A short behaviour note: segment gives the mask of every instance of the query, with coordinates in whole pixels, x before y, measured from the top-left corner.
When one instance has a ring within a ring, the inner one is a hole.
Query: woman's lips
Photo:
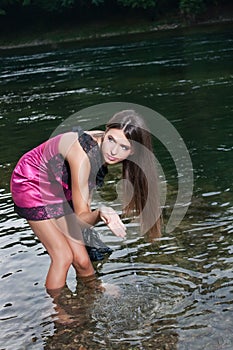
[[[115,161],[118,159],[107,154],[107,159],[110,161]]]

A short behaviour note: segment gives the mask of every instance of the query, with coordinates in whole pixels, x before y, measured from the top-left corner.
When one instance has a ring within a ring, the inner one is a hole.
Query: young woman
[[[61,288],[65,285],[68,270],[73,264],[78,277],[85,278],[94,275],[94,269],[86,248],[82,233],[85,227],[90,227],[102,220],[115,235],[123,238],[126,234],[126,229],[118,214],[111,207],[101,206],[95,210],[90,210],[91,193],[94,187],[102,185],[108,166],[118,163],[122,163],[122,175],[124,180],[124,212],[126,216],[133,214],[140,217],[142,230],[152,233],[156,236],[160,236],[160,213],[157,189],[157,176],[154,162],[150,135],[141,117],[134,110],[124,110],[114,115],[108,123],[104,132],[96,131],[84,131],[80,128],[75,133],[74,131],[58,135],[28,152],[20,159],[13,172],[11,180],[11,190],[16,212],[22,217],[26,218],[32,229],[46,249],[51,259],[50,265],[46,280],[46,287],[50,290]]]

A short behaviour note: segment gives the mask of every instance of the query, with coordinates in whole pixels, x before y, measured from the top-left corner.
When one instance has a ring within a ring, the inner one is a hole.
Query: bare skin
[[[67,237],[60,229],[54,218],[49,220],[37,221],[29,221],[30,226],[46,249],[51,259],[51,263],[48,272],[45,285],[48,290],[61,288],[65,285],[68,271],[72,263],[78,275],[82,277],[90,276],[94,274],[94,269],[82,241],[76,241]]]
[[[45,284],[47,289],[51,290],[61,288],[65,285],[68,271],[71,265],[73,265],[78,276],[83,277],[94,275],[94,269],[90,260],[84,244],[82,240],[81,227],[87,225],[94,226],[98,221],[102,220],[116,236],[125,237],[126,233],[125,227],[117,213],[111,207],[102,206],[92,212],[90,208],[90,196],[88,184],[88,180],[90,172],[90,163],[86,153],[78,142],[76,133],[66,133],[61,138],[59,146],[59,151],[68,162],[70,167],[71,173],[72,199],[75,213],[58,219],[53,219],[38,221],[29,221],[29,224],[34,232],[46,249],[51,259],[51,262]],[[122,130],[115,129],[111,129],[101,138],[95,139],[101,147],[104,159],[108,165],[115,164],[127,158],[132,152],[131,146],[124,134]]]

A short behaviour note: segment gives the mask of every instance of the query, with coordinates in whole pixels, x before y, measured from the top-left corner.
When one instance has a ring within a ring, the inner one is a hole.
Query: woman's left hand
[[[124,238],[126,235],[126,228],[124,224],[122,222],[119,216],[114,209],[110,208],[112,207],[101,206],[99,210],[100,212],[100,217],[106,224],[110,229],[116,236]]]

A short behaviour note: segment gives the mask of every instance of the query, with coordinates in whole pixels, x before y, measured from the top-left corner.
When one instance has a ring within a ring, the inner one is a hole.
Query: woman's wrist
[[[97,222],[101,221],[102,220],[101,217],[101,212],[100,208],[98,208],[96,209],[97,215]]]
[[[99,220],[104,222],[106,225],[106,221],[104,215],[104,208],[107,208],[103,205],[100,205],[98,209],[99,211]],[[105,210],[106,212],[106,209]]]

